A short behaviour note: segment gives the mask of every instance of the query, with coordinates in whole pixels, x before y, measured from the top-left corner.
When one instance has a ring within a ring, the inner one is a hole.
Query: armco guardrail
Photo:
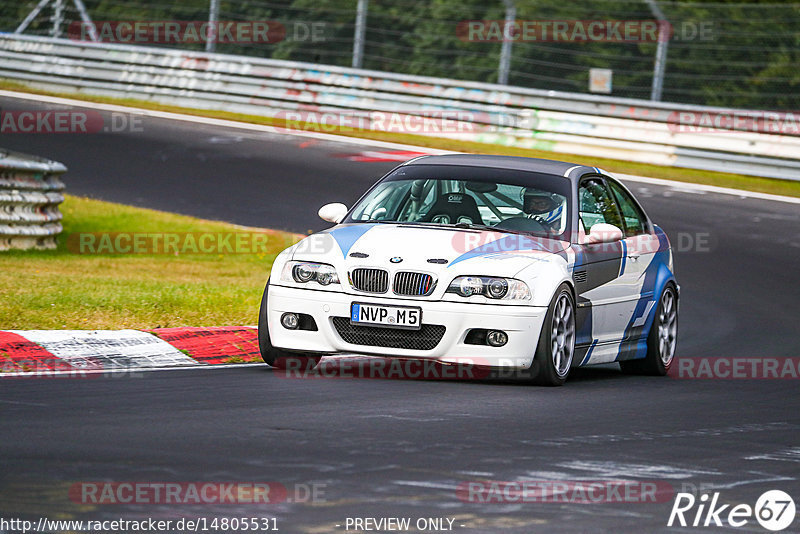
[[[786,119],[780,114],[672,104],[538,90],[267,59],[128,45],[102,44],[0,33],[0,78],[14,79],[41,88],[98,95],[132,98],[191,108],[221,110],[261,116],[275,116],[291,112],[348,113],[368,117],[376,111],[415,116],[437,111],[464,112],[468,126],[460,131],[416,132],[428,135],[665,165],[800,180],[800,135],[793,131],[771,131],[769,127]],[[718,128],[706,127],[708,122],[734,113],[740,119]],[[798,127],[798,118],[790,115],[787,124]]]
[[[56,247],[56,237],[62,230],[62,215],[57,206],[64,200],[63,191],[65,187],[59,176],[68,170],[61,163],[23,154],[6,151],[0,148],[0,251],[12,249],[52,249]]]

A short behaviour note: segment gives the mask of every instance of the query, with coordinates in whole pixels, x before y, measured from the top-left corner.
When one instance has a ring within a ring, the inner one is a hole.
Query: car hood
[[[513,276],[533,262],[549,260],[558,257],[566,259],[567,242],[512,233],[442,227],[381,223],[343,224],[308,237],[296,245],[292,255],[294,260],[320,261],[344,267],[349,270],[358,267],[378,267],[393,270],[416,270],[428,272],[462,274],[482,274],[498,276]]]

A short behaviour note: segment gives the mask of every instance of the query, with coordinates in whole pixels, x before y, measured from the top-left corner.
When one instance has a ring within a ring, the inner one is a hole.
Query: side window
[[[614,225],[623,230],[621,218],[615,202],[608,189],[600,179],[589,179],[582,182],[579,189],[580,217],[583,223],[586,233],[590,233],[592,226],[598,223],[605,223]]]
[[[619,204],[623,220],[625,226],[624,230],[627,237],[643,234],[647,231],[646,224],[646,218],[638,205],[628,193],[618,184],[612,181],[608,181],[612,191]]]

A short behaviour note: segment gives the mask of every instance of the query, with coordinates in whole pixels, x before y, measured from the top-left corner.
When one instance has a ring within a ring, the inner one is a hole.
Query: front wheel
[[[554,386],[560,386],[564,384],[570,371],[574,354],[575,340],[575,303],[570,289],[566,284],[562,284],[556,292],[549,306],[543,325],[531,370],[533,371],[532,382],[539,385]]]
[[[620,366],[623,372],[630,374],[638,374],[662,376],[667,374],[673,362],[676,348],[678,316],[678,303],[677,292],[672,284],[665,287],[660,298],[656,314],[648,336],[646,357],[641,359],[621,361]]]
[[[272,346],[269,333],[267,317],[267,304],[268,298],[269,282],[267,282],[262,298],[259,312],[258,329],[258,341],[260,353],[263,361],[273,367],[280,369],[307,370],[313,369],[320,360],[320,356],[310,356],[289,352]]]

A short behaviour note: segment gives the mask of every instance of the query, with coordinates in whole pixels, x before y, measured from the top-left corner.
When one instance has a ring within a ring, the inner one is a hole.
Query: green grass
[[[60,206],[64,217],[64,233],[59,239],[58,249],[51,251],[0,251],[0,329],[103,329],[193,326],[246,325],[256,324],[260,297],[275,255],[298,239],[298,235],[266,230],[266,246],[256,254],[78,254],[67,245],[67,235],[85,232],[232,232],[251,231],[230,224],[71,196]]]
[[[301,123],[291,122],[290,127],[311,131],[319,131],[347,136],[462,152],[489,154],[512,155],[562,160],[600,167],[612,173],[634,174],[683,182],[695,183],[789,196],[800,197],[800,182],[674,167],[668,167],[610,159],[560,153],[547,151],[448,139],[417,135],[356,129],[333,131],[314,123]],[[216,111],[176,107],[141,100],[103,97],[72,93],[60,93],[36,89],[14,81],[0,80],[0,89],[63,97],[88,101],[135,107],[273,126],[286,126],[287,122],[283,119]]]

